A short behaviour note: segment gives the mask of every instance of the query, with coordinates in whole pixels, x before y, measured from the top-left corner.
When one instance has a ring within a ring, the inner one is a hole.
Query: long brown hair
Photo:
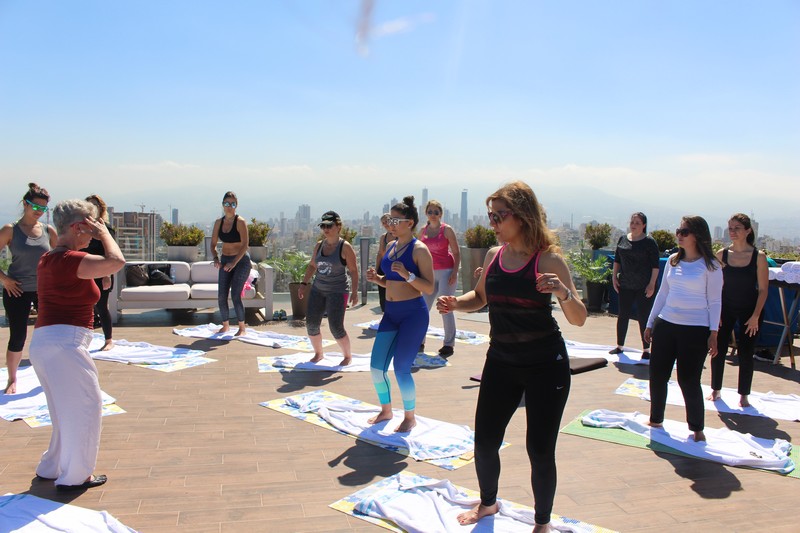
[[[697,248],[704,260],[708,270],[716,270],[719,265],[712,249],[712,241],[710,231],[707,222],[700,216],[684,216],[681,220],[695,237]],[[679,248],[679,250],[670,261],[671,266],[677,266],[680,261],[684,258],[686,253],[683,248]]]
[[[101,219],[108,223],[109,222],[109,218],[107,210],[107,205],[104,201],[100,196],[96,194],[91,194],[93,195],[87,196],[85,200],[98,206],[98,213],[97,218]]]
[[[504,185],[494,193],[487,197],[486,204],[488,208],[492,201],[498,200],[507,204],[516,218],[522,223],[522,232],[525,246],[533,253],[539,251],[545,251],[555,253],[560,253],[560,249],[557,244],[557,237],[547,226],[547,219],[545,211],[539,202],[531,187],[522,181],[516,181]]]
[[[752,231],[752,225],[751,220],[749,216],[743,213],[734,213],[730,218],[730,220],[734,220],[739,222],[743,225],[746,230],[751,230],[747,235],[746,241],[749,245],[753,246],[755,241],[755,236],[754,231]]]

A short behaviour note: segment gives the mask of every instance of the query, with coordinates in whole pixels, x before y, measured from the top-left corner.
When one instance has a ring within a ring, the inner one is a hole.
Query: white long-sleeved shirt
[[[721,298],[723,283],[722,267],[717,263],[717,269],[709,270],[704,260],[701,258],[692,262],[681,261],[674,267],[668,260],[659,290],[646,326],[652,329],[655,319],[659,317],[674,324],[696,326],[706,326],[712,331],[718,331],[721,312]]]

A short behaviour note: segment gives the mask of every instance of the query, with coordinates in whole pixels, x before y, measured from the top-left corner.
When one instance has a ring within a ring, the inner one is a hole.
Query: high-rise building
[[[173,208],[171,214],[172,225],[177,225],[179,222],[179,212],[178,208]]]
[[[422,200],[419,206],[423,209],[427,206],[428,200],[428,189],[423,187],[422,192]]]
[[[720,240],[722,239],[723,231],[722,227],[718,226],[714,226],[714,240]]]
[[[468,193],[468,189],[463,189],[461,196],[461,210],[459,214],[459,226],[461,231],[463,232],[467,230],[468,212],[468,198],[467,200]]]
[[[306,204],[303,204],[299,206],[296,217],[298,229],[305,230],[309,228],[311,221],[311,211],[310,206]]]
[[[117,242],[126,259],[148,260],[152,261],[157,260],[156,254],[157,242],[163,220],[160,214],[153,212],[125,212],[119,213],[109,209],[112,225],[115,229]]]

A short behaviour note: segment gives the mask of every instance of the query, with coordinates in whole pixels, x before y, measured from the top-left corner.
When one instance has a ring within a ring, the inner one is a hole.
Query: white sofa
[[[115,276],[115,285],[109,297],[109,309],[114,323],[118,322],[122,309],[200,309],[217,307],[218,271],[210,261],[190,263],[175,261],[128,261],[124,269]],[[258,276],[254,287],[246,290],[242,300],[246,309],[263,310],[264,318],[269,320],[273,313],[273,270],[269,265],[252,263],[253,268],[257,270]],[[171,285],[148,285],[136,287],[128,287],[126,283],[126,270],[129,265],[143,265],[170,265],[175,284]],[[229,300],[231,315],[235,314]]]

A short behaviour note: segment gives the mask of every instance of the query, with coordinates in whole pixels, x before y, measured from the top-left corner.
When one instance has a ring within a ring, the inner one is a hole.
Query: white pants
[[[434,270],[434,291],[430,294],[422,294],[430,311],[438,296],[451,296],[455,294],[456,286],[456,282],[451,285],[448,282],[453,269],[445,269],[441,270]],[[456,333],[456,325],[454,313],[452,312],[446,314],[442,314],[443,325],[445,336],[443,344],[446,346],[454,346]]]
[[[68,325],[52,325],[34,329],[29,350],[31,362],[44,390],[52,423],[52,435],[48,449],[44,453],[36,470],[37,475],[47,478],[55,478],[58,485],[79,485],[93,474],[98,454],[101,428],[102,403],[97,371],[88,349],[93,334],[89,329]]]

